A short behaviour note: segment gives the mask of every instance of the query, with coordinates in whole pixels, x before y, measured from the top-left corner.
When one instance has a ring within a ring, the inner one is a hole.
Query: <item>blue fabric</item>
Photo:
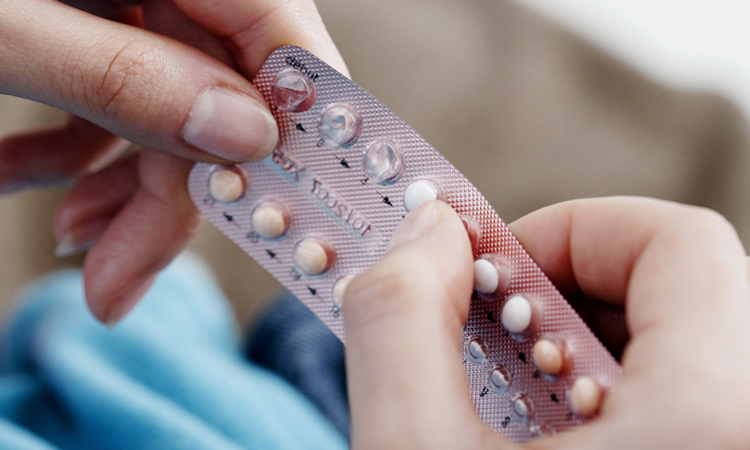
[[[199,262],[182,257],[162,274],[141,304],[116,329],[108,330],[91,317],[84,305],[81,274],[77,271],[58,273],[40,282],[27,293],[18,314],[5,326],[0,343],[0,449],[219,449],[344,449],[347,442],[313,404],[280,377],[243,359],[239,347],[230,310],[212,278]]]
[[[290,293],[286,292],[262,317],[256,326],[248,341],[247,355],[250,360],[279,374],[305,394],[329,419],[344,436],[349,437],[349,413],[347,396],[344,351],[343,343],[303,304]]]

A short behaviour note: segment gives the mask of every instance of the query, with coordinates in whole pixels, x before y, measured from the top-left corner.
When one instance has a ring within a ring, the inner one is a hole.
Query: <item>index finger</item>
[[[270,53],[277,48],[286,45],[295,45],[308,50],[344,74],[348,74],[346,66],[328,33],[313,1],[309,0],[282,1],[278,0],[264,1],[225,0],[218,4],[201,0],[174,0],[175,4],[186,16],[218,37],[232,44],[236,62],[242,74],[252,79]]]

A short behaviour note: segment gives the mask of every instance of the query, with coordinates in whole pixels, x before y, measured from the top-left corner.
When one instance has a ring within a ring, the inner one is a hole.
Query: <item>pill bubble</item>
[[[333,302],[339,309],[343,308],[345,292],[351,282],[356,277],[352,276],[345,276],[340,278],[335,282],[332,293]]]
[[[321,138],[326,145],[334,147],[345,147],[350,145],[356,141],[359,136],[362,126],[362,122],[360,116],[351,106],[341,103],[334,103],[329,105],[322,111],[319,123],[319,133]]]
[[[533,417],[534,415],[534,408],[533,404],[529,398],[523,393],[519,393],[514,396],[511,401],[512,410],[515,416],[525,421]]]
[[[284,235],[287,231],[289,226],[289,214],[283,206],[275,202],[268,202],[261,204],[252,211],[251,218],[251,225],[254,231],[263,239],[277,239]]]
[[[536,367],[544,374],[553,376],[558,375],[563,371],[565,363],[565,355],[563,349],[559,344],[548,339],[539,339],[534,345],[532,350],[533,360]]]
[[[335,256],[331,248],[326,244],[316,239],[304,239],[295,246],[294,253],[294,261],[298,268],[305,274],[311,276],[319,275],[329,270],[332,265]]]
[[[490,373],[489,380],[489,384],[493,391],[494,392],[499,395],[503,395],[511,384],[511,377],[509,372],[502,366],[498,364]]]
[[[532,322],[533,309],[528,299],[521,295],[517,295],[510,298],[503,307],[501,318],[502,325],[512,334],[519,334],[527,332]]]
[[[477,252],[477,251],[482,234],[480,225],[475,218],[469,215],[459,214],[459,217],[464,225],[472,247],[472,252]]]
[[[403,154],[399,146],[394,142],[387,140],[378,140],[368,145],[363,156],[362,165],[363,170],[370,180],[378,184],[386,185],[395,183],[401,176],[405,169],[404,165]]]
[[[506,259],[498,254],[483,254],[474,263],[474,288],[480,295],[480,297],[488,301],[496,301],[508,288],[511,281],[511,276],[510,265]]]
[[[294,68],[288,68],[279,72],[273,80],[272,94],[274,102],[280,110],[288,112],[302,112],[307,110],[314,104],[316,97],[316,89],[314,84],[310,78]]]
[[[529,424],[529,433],[532,437],[537,438],[547,436],[551,436],[556,434],[555,428],[546,423],[539,424],[535,423]]]
[[[468,360],[474,365],[481,365],[487,362],[488,354],[488,348],[484,340],[478,337],[473,337],[468,343],[466,349],[466,355]]]
[[[579,416],[584,417],[591,416],[597,412],[600,406],[603,396],[603,390],[600,384],[592,378],[587,376],[583,376],[576,379],[569,393],[569,401],[572,412]]]
[[[499,278],[498,273],[494,265],[490,261],[483,259],[479,259],[474,262],[474,289],[481,293],[492,293],[497,289],[499,282]]]
[[[223,203],[232,203],[237,201],[244,195],[246,188],[245,178],[240,171],[229,167],[222,167],[212,173],[209,180],[209,192],[212,198],[217,201]]]
[[[408,185],[404,192],[404,205],[407,212],[411,211],[426,201],[437,199],[444,200],[441,190],[435,182],[425,179],[421,179]]]

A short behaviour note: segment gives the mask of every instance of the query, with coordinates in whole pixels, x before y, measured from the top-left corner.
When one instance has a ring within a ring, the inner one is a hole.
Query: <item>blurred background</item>
[[[745,244],[750,245],[750,205],[746,194],[750,185],[750,137],[747,118],[750,111],[750,26],[750,3],[737,0],[317,0],[318,7],[355,80],[413,126],[476,184],[507,223],[546,205],[574,198],[615,195],[644,195],[718,209],[734,224]],[[80,265],[83,256],[55,259],[51,225],[53,210],[66,188],[54,187],[0,196],[0,317],[8,313],[21,285],[58,267]],[[204,257],[217,274],[236,310],[239,323],[246,327],[278,286],[268,274],[213,228],[207,225],[190,248]],[[10,97],[0,97],[0,131],[1,135],[62,122],[65,115],[51,108]]]

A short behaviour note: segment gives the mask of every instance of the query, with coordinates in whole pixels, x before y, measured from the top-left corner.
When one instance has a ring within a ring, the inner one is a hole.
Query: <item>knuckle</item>
[[[366,316],[368,321],[384,315],[397,314],[405,308],[413,307],[424,294],[419,288],[428,274],[422,273],[418,265],[405,263],[402,259],[390,258],[386,258],[357,277],[348,288],[345,295],[345,308],[348,313]],[[420,280],[419,284],[414,282]]]
[[[158,47],[142,40],[131,40],[123,45],[105,47],[99,60],[94,62],[96,66],[91,77],[89,98],[90,108],[103,114],[110,119],[116,119],[122,116],[141,111],[161,102],[166,94],[161,87],[167,85],[169,73],[167,60]]]
[[[733,226],[723,215],[716,211],[707,208],[699,207],[690,207],[688,211],[688,217],[684,220],[698,233],[705,233],[709,235],[717,236],[730,234],[733,235],[735,231]]]

